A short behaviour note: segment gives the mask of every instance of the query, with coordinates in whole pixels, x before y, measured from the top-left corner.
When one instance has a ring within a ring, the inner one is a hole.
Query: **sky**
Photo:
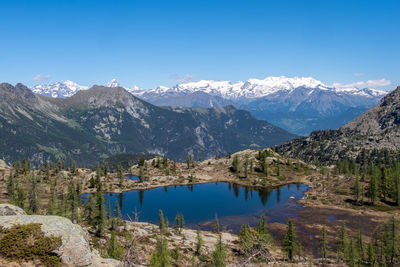
[[[116,77],[121,84],[128,87],[135,85],[145,88],[153,88],[160,85],[171,86],[177,83],[206,79],[239,81],[254,78],[262,79],[268,76],[302,76],[313,77],[327,84],[341,86],[351,84],[389,90],[400,84],[400,19],[400,0],[317,0],[241,0],[199,0],[165,1],[144,0],[140,1],[44,0],[0,0],[0,82],[23,83],[29,86],[66,80],[71,80],[83,85],[104,84]]]

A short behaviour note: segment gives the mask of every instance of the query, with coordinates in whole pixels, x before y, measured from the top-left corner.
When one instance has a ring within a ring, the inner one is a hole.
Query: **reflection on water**
[[[207,221],[213,220],[216,215],[220,218],[229,217],[231,218],[239,216],[243,219],[245,215],[258,215],[265,213],[269,215],[268,221],[274,221],[274,214],[281,216],[285,213],[285,209],[290,206],[293,210],[293,205],[300,206],[295,201],[302,198],[308,188],[305,184],[288,185],[275,189],[257,189],[224,182],[222,183],[209,183],[193,185],[177,186],[168,186],[147,190],[134,190],[121,193],[111,193],[105,194],[106,203],[110,202],[111,210],[115,210],[115,205],[119,204],[122,214],[124,218],[133,217],[133,213],[136,209],[139,214],[139,220],[154,223],[158,223],[158,213],[159,209],[163,210],[165,215],[171,222],[178,212],[183,214],[185,218],[185,222],[190,225],[195,225]],[[294,197],[294,201],[290,199],[290,197]],[[84,199],[88,195],[83,195]]]

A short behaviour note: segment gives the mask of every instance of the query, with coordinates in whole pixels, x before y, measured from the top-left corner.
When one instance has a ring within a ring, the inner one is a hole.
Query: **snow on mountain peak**
[[[330,91],[337,94],[356,95],[370,98],[377,97],[381,97],[388,92],[368,88],[360,89],[356,87],[346,88],[326,85],[322,82],[311,77],[299,77],[271,76],[264,79],[250,79],[244,82],[240,81],[232,83],[231,81],[205,80],[178,84],[172,87],[160,86],[154,89],[143,89],[135,85],[131,88],[125,88],[128,92],[147,100],[146,96],[155,95],[162,96],[169,93],[185,95],[200,91],[215,96],[221,97],[229,100],[252,99],[260,98],[282,94],[286,95],[301,87],[309,91],[309,96],[316,90]],[[31,88],[34,93],[54,97],[67,97],[71,96],[80,90],[88,89],[88,87],[79,85],[71,81],[67,80],[63,82],[59,82],[47,85],[37,85]],[[116,78],[107,83],[107,87],[121,87]]]
[[[50,97],[55,98],[60,98],[69,97],[81,90],[87,90],[88,88],[87,86],[83,86],[69,80],[65,80],[67,81],[53,83],[51,84],[37,85],[31,88],[31,89],[35,94],[39,94]]]
[[[116,78],[113,78],[112,80],[108,82],[106,86],[109,87],[113,88],[115,87],[119,87],[121,86],[118,82]]]

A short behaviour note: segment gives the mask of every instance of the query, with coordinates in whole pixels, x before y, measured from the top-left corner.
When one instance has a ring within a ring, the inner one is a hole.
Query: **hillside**
[[[40,161],[47,159],[67,159],[71,157],[79,162],[94,163],[111,155],[123,153],[147,153],[164,154],[182,161],[188,154],[192,154],[197,158],[202,158],[225,154],[229,151],[233,152],[249,148],[259,148],[273,146],[289,140],[296,136],[266,122],[255,119],[249,112],[238,110],[231,106],[223,108],[201,109],[175,109],[158,107],[141,100],[119,87],[114,88],[95,86],[87,90],[83,90],[68,98],[50,98],[34,94],[22,84],[12,85],[4,83],[0,85],[0,144],[1,158],[8,162],[25,157]]]
[[[276,148],[277,151],[285,155],[302,158],[307,161],[332,162],[342,158],[354,159],[361,164],[368,159],[379,160],[387,160],[391,157],[399,157],[400,149],[400,87],[398,87],[382,99],[379,104],[364,113],[358,117],[337,130],[312,132],[309,137],[299,138]]]

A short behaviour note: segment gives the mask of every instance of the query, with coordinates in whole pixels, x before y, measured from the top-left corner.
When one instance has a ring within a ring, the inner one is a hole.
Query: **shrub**
[[[49,236],[45,236],[41,228],[41,224],[35,223],[23,225],[15,225],[9,229],[0,227],[0,254],[9,259],[21,261],[39,260],[46,266],[61,266],[61,259],[55,255],[53,251],[59,248],[62,244],[61,237]]]

